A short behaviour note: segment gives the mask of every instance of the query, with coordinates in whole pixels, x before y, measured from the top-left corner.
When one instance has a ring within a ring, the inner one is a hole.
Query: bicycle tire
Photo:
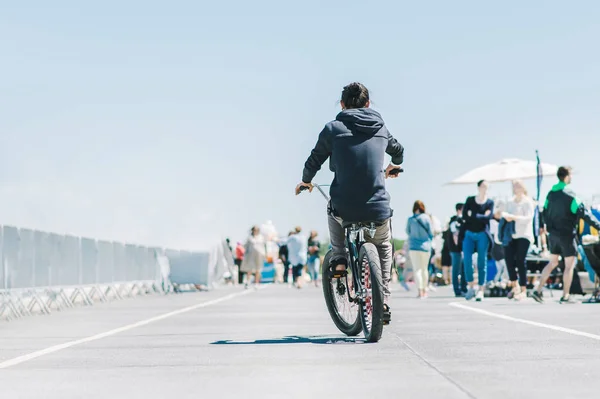
[[[332,280],[328,272],[329,264],[332,254],[331,249],[326,255],[323,262],[322,273],[322,283],[325,300],[328,311],[332,320],[338,329],[347,336],[357,336],[362,330],[362,326],[360,314],[360,309],[357,308],[355,322],[350,323],[341,316],[335,299],[336,293],[332,284]],[[348,276],[348,281],[351,281],[351,275]],[[348,301],[347,295],[345,300]]]
[[[370,294],[361,300],[361,321],[364,335],[367,342],[378,342],[381,338],[383,331],[383,315],[384,311],[383,300],[383,286],[380,260],[376,246],[371,243],[364,243],[359,251],[358,262],[361,272],[361,283],[370,289]],[[369,321],[369,313],[372,317]]]

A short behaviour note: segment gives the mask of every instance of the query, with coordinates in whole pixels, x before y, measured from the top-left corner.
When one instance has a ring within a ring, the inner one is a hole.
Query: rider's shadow
[[[210,343],[213,345],[265,345],[288,344],[320,344],[324,345],[335,344],[359,344],[367,342],[363,339],[344,337],[343,338],[337,337],[311,336],[285,336],[287,337],[272,339],[263,339],[251,341],[243,341],[223,340]]]

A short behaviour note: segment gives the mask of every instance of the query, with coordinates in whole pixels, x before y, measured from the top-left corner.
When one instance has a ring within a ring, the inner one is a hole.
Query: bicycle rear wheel
[[[343,278],[331,278],[328,269],[332,253],[331,249],[326,255],[323,262],[322,273],[322,282],[325,301],[331,318],[338,329],[343,333],[349,336],[356,336],[361,332],[362,327],[359,315],[359,306],[358,302],[351,302],[348,296],[348,291],[351,298],[356,299],[356,294],[353,286],[352,271],[348,267],[348,276]]]
[[[361,247],[358,258],[358,265],[361,271],[361,283],[364,295],[361,301],[361,318],[363,330],[367,342],[376,342],[380,340],[383,330],[383,315],[384,311],[383,300],[383,287],[380,260],[376,246],[371,243],[364,243]]]

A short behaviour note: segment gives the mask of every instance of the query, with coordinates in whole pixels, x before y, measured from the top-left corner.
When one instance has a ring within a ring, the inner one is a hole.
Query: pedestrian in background
[[[522,181],[517,180],[513,182],[513,198],[507,204],[505,212],[502,212],[502,218],[509,223],[514,222],[514,229],[508,243],[504,248],[505,257],[511,286],[512,286],[512,293],[509,298],[520,300],[527,297],[527,271],[526,258],[530,245],[534,240],[533,221],[535,205],[532,199],[528,197],[526,187]]]
[[[500,221],[502,218],[502,210],[496,210],[493,217],[490,221],[490,234],[492,238],[492,249],[491,253],[496,265],[496,274],[494,278],[494,283],[500,284],[503,280],[506,281],[508,274],[503,243],[499,234],[499,229]]]
[[[289,277],[290,266],[289,257],[289,250],[287,244],[284,242],[280,244],[279,249],[279,257],[282,262],[284,268],[283,271],[283,283],[288,283]],[[288,238],[289,237],[295,233],[291,232],[291,230],[288,234]]]
[[[426,213],[425,206],[422,201],[417,200],[413,206],[413,215],[407,220],[406,232],[408,236],[409,244],[409,254],[415,277],[417,284],[419,298],[426,298],[429,278],[428,268],[431,255],[433,235],[431,218]]]
[[[448,238],[452,269],[452,283],[455,296],[458,297],[465,296],[467,292],[467,285],[464,270],[464,265],[462,253],[462,238],[461,232],[463,220],[462,219],[462,213],[464,205],[465,204],[459,203],[455,205],[456,214],[450,219],[449,230],[449,236]]]
[[[256,288],[260,284],[261,276],[266,257],[266,244],[264,238],[260,233],[260,230],[258,226],[252,226],[251,233],[246,242],[245,247],[245,252],[241,267],[241,271],[246,274],[245,283],[245,288],[248,288],[251,283],[251,278],[253,274],[255,278],[254,283]]]
[[[237,242],[235,250],[235,256],[234,263],[237,267],[238,273],[238,284],[243,284],[244,274],[241,269],[242,262],[244,258],[245,250],[245,249],[241,242]]]
[[[475,296],[477,301],[482,301],[484,297],[484,292],[486,280],[488,253],[491,242],[489,234],[489,222],[494,213],[494,201],[488,198],[488,192],[489,184],[484,180],[477,182],[478,195],[468,197],[463,208],[463,221],[464,237],[462,247],[463,251],[466,279],[469,287],[465,299],[470,300]],[[477,253],[478,285],[478,290],[475,289],[473,261],[473,254]]]
[[[316,231],[312,231],[309,238],[308,243],[308,255],[307,266],[309,275],[311,279],[314,283],[317,288],[318,286],[318,280],[320,268],[320,243],[317,239],[318,234]]]
[[[550,261],[543,269],[539,283],[532,293],[533,299],[540,303],[543,303],[542,289],[546,284],[551,272],[559,265],[559,255],[563,258],[565,268],[563,274],[563,294],[559,302],[563,304],[572,304],[576,302],[570,296],[574,270],[578,254],[577,243],[577,225],[580,219],[586,220],[590,226],[600,230],[600,222],[588,211],[569,186],[571,182],[571,168],[562,166],[557,170],[558,183],[553,186],[546,199],[543,214],[551,254]]]
[[[299,226],[294,229],[294,234],[290,235],[285,242],[288,248],[289,261],[292,268],[293,280],[294,286],[299,289],[302,288],[302,283],[301,279],[303,270],[307,262],[308,244],[308,240],[306,236],[302,234],[302,230]]]
[[[451,283],[450,273],[452,262],[450,254],[450,245],[451,235],[448,222],[442,236],[443,242],[441,252],[441,263],[443,280],[445,285],[450,285]]]

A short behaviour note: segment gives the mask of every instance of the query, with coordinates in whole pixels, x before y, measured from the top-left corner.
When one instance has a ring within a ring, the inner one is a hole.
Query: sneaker
[[[347,258],[337,257],[330,260],[329,268],[329,272],[332,278],[341,278],[347,276],[348,262]],[[343,265],[343,268],[339,267]]]
[[[483,290],[479,290],[476,295],[476,301],[480,302],[482,301],[484,297],[484,293]]]
[[[536,290],[534,290],[531,295],[531,296],[536,302],[540,303],[544,303],[543,294],[539,292]]]
[[[566,297],[561,297],[560,301],[558,302],[561,304],[576,304],[579,302],[577,301],[576,301],[569,296],[570,297],[564,298]]]
[[[520,293],[514,295],[514,300],[518,301],[522,301],[523,299],[527,298],[527,293],[525,291],[521,291]]]
[[[465,299],[467,300],[471,300],[475,295],[475,291],[471,288],[470,287],[465,295]]]

